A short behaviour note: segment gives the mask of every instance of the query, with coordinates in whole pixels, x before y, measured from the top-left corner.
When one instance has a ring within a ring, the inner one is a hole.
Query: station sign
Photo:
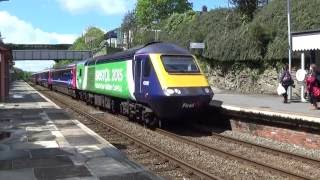
[[[304,81],[307,74],[306,70],[302,69],[299,69],[296,73],[296,79],[300,82]]]
[[[204,49],[205,47],[205,43],[201,43],[191,42],[190,45],[190,49]]]

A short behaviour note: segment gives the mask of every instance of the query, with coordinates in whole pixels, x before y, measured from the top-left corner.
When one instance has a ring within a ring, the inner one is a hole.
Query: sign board
[[[191,42],[190,45],[190,49],[204,49],[205,48],[205,44],[203,43],[197,43]]]
[[[307,74],[306,70],[302,69],[299,69],[296,73],[296,79],[301,82],[304,81]]]

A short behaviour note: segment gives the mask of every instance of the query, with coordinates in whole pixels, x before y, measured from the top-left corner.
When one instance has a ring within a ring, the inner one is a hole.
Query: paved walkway
[[[213,104],[216,106],[220,106],[226,109],[238,111],[243,111],[247,112],[260,113],[264,114],[269,115],[281,116],[295,119],[299,119],[309,121],[320,122],[320,110],[311,110],[311,106],[310,103],[305,103],[298,101],[300,100],[295,100],[287,104],[282,103],[283,99],[283,96],[259,95],[255,95],[233,94],[229,92],[227,93],[220,92],[215,94]]]
[[[14,83],[10,93],[10,98],[8,103],[0,104],[0,179],[11,180],[59,179],[78,180],[87,179],[85,180],[128,179],[132,180],[139,179],[159,179],[139,165],[129,160],[118,150],[115,147],[75,119],[71,119],[65,112],[53,103],[46,99],[31,87],[24,82],[19,81]]]

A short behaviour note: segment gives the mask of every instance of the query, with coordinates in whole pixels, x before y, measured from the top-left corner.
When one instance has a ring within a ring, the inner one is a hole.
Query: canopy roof
[[[320,30],[312,30],[314,31],[310,31],[298,32],[292,33],[292,50],[295,51],[303,51],[316,50],[320,50]]]

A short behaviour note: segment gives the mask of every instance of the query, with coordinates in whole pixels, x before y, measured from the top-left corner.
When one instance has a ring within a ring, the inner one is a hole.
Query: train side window
[[[82,69],[80,69],[79,71],[79,75],[81,78],[82,74]]]
[[[144,67],[143,76],[145,77],[149,77],[151,72],[151,64],[149,56],[148,58],[147,56],[144,63]]]

